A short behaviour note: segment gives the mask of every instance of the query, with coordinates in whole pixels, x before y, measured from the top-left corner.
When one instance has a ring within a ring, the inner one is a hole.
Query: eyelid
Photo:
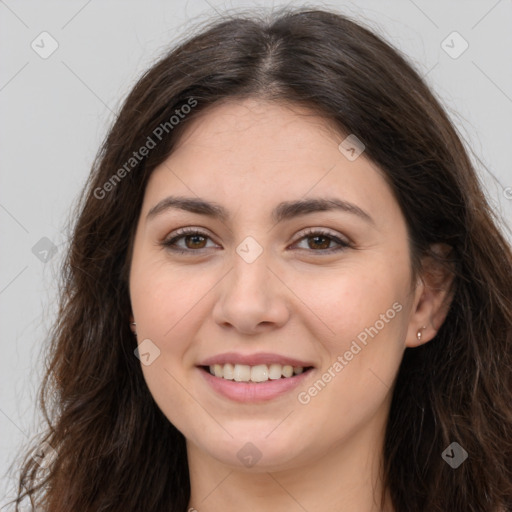
[[[321,235],[329,237],[347,245],[353,245],[352,241],[347,236],[337,232],[333,231],[328,228],[316,227],[312,227],[302,230],[297,236],[296,241],[300,241],[302,238],[313,235]]]
[[[354,248],[354,244],[347,236],[339,234],[326,228],[311,228],[307,228],[298,234],[296,239],[291,246],[295,245],[305,239],[315,236],[327,237],[330,241],[338,245],[327,249],[316,250],[312,249],[305,249],[301,248],[295,249],[307,254],[308,255],[313,255],[317,254],[321,256],[324,255],[338,254],[348,249]]]
[[[212,236],[202,228],[190,226],[186,227],[180,228],[173,232],[162,241],[159,245],[170,248],[172,242],[178,239],[186,237],[186,236],[199,235],[214,241]],[[184,250],[176,249],[176,251],[180,252],[199,252],[204,249],[195,250]]]

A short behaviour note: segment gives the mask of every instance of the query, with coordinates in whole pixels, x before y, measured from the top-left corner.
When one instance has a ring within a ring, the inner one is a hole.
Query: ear
[[[435,244],[431,246],[431,251],[439,258],[429,255],[422,258],[422,270],[419,276],[414,294],[414,300],[406,340],[406,347],[418,347],[434,338],[447,316],[453,298],[454,290],[453,286],[455,277],[453,264],[448,259],[452,251],[451,247],[445,244]]]

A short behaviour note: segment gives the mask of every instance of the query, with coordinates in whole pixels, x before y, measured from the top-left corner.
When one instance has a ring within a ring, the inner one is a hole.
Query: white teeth
[[[214,371],[214,375],[217,377],[222,377],[223,375],[223,370],[222,365],[218,364],[215,364],[213,367]],[[210,365],[210,371],[212,367]]]
[[[282,372],[282,368],[280,364],[271,364],[269,367],[269,378],[273,380],[280,379],[281,377]]]
[[[251,367],[250,373],[250,377],[251,381],[256,382],[263,382],[268,380],[269,376],[269,371],[267,366],[265,365],[259,365]]]
[[[282,375],[285,377],[291,377],[293,374],[293,367],[290,365],[286,365],[282,367]]]
[[[239,382],[242,381],[246,382],[250,380],[251,376],[251,369],[248,365],[235,364],[234,369],[234,380]]]
[[[209,366],[209,370],[212,375],[229,380],[234,380],[238,382],[265,382],[269,380],[276,380],[283,377],[288,378],[303,373],[304,367],[297,367],[289,365],[272,364],[268,365],[263,364],[253,366],[227,363],[223,365],[217,364]]]
[[[220,367],[220,371],[221,375],[218,376],[222,377],[228,380],[233,380],[234,378],[234,367],[232,364],[228,363],[224,365],[219,365]]]

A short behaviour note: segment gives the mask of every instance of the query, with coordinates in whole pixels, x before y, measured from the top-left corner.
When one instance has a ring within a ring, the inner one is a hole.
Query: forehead
[[[236,100],[231,99],[214,104],[198,114],[189,124],[177,143],[172,153],[178,153],[185,148],[193,146],[196,150],[214,146],[216,151],[236,154],[237,158],[246,154],[247,158],[257,156],[271,158],[294,151],[301,153],[310,148],[314,150],[324,144],[337,144],[336,140],[341,140],[342,134],[333,122],[321,116],[311,109],[295,104],[251,98]],[[264,154],[259,150],[263,144]]]
[[[347,201],[366,204],[368,210],[377,211],[387,201],[394,201],[392,194],[380,170],[362,155],[351,162],[337,147],[346,137],[332,122],[301,106],[251,99],[217,103],[197,115],[188,125],[168,159],[154,170],[147,186],[146,195],[151,203],[144,206],[146,212],[167,194],[194,195],[220,202],[229,202],[235,211],[245,206],[255,209],[266,207],[286,199],[295,199],[308,196],[336,195]]]

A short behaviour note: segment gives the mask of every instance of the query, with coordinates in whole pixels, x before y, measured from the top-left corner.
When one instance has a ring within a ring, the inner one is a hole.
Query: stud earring
[[[418,329],[417,336],[417,340],[420,341],[421,341],[422,335],[422,329],[426,329],[426,326],[423,326],[419,331]]]
[[[136,326],[136,323],[135,322],[131,322],[130,325]],[[133,329],[133,333],[136,337],[137,333],[135,330],[134,331]]]

